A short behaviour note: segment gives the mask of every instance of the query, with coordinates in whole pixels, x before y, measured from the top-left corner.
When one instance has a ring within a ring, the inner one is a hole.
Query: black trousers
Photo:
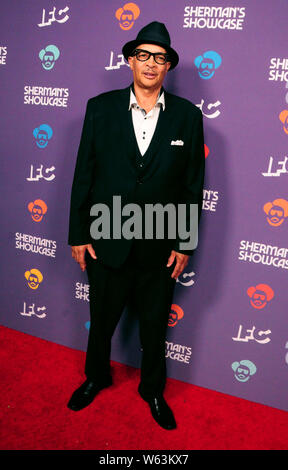
[[[134,242],[130,253],[124,264],[119,268],[106,267],[100,260],[93,260],[88,254],[87,261],[87,270],[90,287],[90,314],[91,318],[85,368],[86,376],[90,379],[104,384],[110,377],[110,364],[111,342],[113,334],[126,304],[138,316],[140,339],[142,350],[141,373],[141,380],[139,386],[139,391],[143,398],[148,399],[156,395],[162,394],[165,386],[166,376],[165,341],[169,314],[172,301],[175,282],[171,277],[175,264],[168,268],[166,266],[170,253],[167,253],[167,259],[165,263],[153,263],[141,256],[141,245]]]

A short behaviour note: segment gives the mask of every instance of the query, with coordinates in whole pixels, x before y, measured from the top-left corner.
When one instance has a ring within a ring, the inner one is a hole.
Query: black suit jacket
[[[205,161],[204,152],[202,113],[197,107],[187,100],[165,92],[165,110],[161,109],[155,131],[149,147],[143,157],[140,155],[134,131],[131,112],[129,109],[130,87],[123,89],[104,93],[88,100],[76,165],[71,196],[69,239],[69,245],[80,245],[92,243],[97,257],[109,266],[118,267],[124,262],[129,253],[133,240],[122,239],[91,239],[90,228],[93,219],[90,215],[91,206],[96,203],[102,203],[112,208],[113,196],[120,195],[122,204],[135,203],[142,207],[147,203],[154,204],[198,204],[201,213]],[[172,249],[191,255],[194,250],[180,250],[179,245],[180,239],[171,240],[166,238],[165,240],[137,240],[144,259],[153,264],[166,263]],[[171,145],[171,141],[183,140],[184,145]]]

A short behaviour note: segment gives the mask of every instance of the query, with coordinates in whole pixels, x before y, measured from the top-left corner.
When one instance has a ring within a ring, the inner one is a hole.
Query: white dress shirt
[[[148,113],[138,105],[136,97],[131,88],[130,93],[130,97],[129,110],[132,109],[132,119],[136,138],[139,149],[142,156],[143,156],[149,146],[155,130],[157,123],[160,111],[161,105],[165,111],[165,103],[164,92],[159,96],[155,105]]]

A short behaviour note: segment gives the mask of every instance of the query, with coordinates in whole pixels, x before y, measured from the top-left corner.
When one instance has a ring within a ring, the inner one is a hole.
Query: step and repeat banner
[[[132,80],[132,73],[121,53],[123,44],[135,38],[141,27],[154,20],[165,23],[181,59],[178,67],[167,74],[165,86],[167,90],[190,100],[201,109],[204,118],[206,175],[198,251],[177,281],[168,326],[166,349],[168,376],[186,382],[282,409],[288,410],[288,331],[287,327],[288,219],[288,77],[287,28],[288,4],[286,0],[242,0],[235,3],[228,0],[138,0],[134,2],[97,0],[11,0],[1,5],[0,54],[1,95],[1,225],[2,271],[1,322],[5,326],[79,350],[86,350],[89,326],[89,287],[86,275],[71,257],[71,248],[67,245],[70,192],[87,99],[100,93],[128,86]],[[137,322],[132,313],[124,311],[113,340],[112,359],[139,368],[141,357]]]

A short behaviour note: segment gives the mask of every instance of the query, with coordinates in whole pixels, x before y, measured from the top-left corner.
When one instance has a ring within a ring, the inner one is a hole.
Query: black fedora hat
[[[155,44],[160,46],[164,48],[167,52],[169,56],[169,62],[171,62],[171,66],[169,70],[175,68],[179,61],[179,57],[177,53],[174,49],[169,46],[171,42],[169,32],[164,24],[156,21],[154,21],[143,27],[139,32],[135,40],[127,42],[122,48],[122,52],[126,60],[132,53],[138,45],[143,44]]]

